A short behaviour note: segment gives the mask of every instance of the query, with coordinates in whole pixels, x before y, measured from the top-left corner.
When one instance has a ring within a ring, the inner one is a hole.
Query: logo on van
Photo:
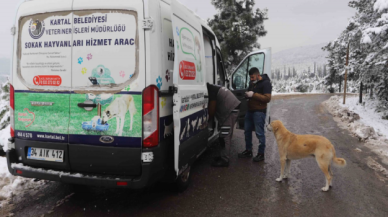
[[[100,142],[105,143],[113,143],[114,141],[114,137],[110,136],[104,136],[100,137]]]
[[[34,39],[38,39],[41,38],[44,33],[45,29],[45,25],[44,21],[39,21],[38,19],[34,20],[32,19],[29,26],[29,32],[30,36]]]
[[[179,67],[179,74],[181,79],[184,80],[195,80],[196,76],[196,71],[195,64],[192,62],[185,61],[181,61]]]
[[[39,75],[34,77],[33,80],[34,85],[39,86],[60,86],[62,83],[62,78],[60,76],[54,75]]]

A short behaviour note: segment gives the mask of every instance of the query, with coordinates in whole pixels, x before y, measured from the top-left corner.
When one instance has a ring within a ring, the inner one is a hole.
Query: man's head
[[[258,68],[254,67],[250,69],[249,72],[250,80],[251,82],[255,82],[255,83],[260,80],[262,79],[260,75],[260,72]]]

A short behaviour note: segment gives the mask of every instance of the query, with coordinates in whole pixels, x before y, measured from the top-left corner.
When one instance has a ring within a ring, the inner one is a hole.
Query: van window
[[[249,58],[249,70],[254,67],[258,68],[260,72],[260,74],[263,74],[264,72],[264,63],[265,57],[264,53],[259,53],[257,54],[251,55]]]
[[[237,90],[246,89],[248,82],[249,84],[249,79],[247,79],[248,75],[247,76],[248,70],[248,57],[239,67],[233,75],[232,80],[232,85],[233,89]]]
[[[96,92],[119,92],[137,78],[139,67],[139,44],[137,13],[133,11],[115,10],[90,10],[86,11],[46,13],[24,17],[20,19],[19,48],[18,56],[20,60],[18,68],[18,77],[29,89],[44,90],[59,90]]]
[[[207,75],[206,76],[207,82],[214,84],[214,77],[213,52],[213,48],[211,42],[211,41],[208,36],[204,35],[203,36],[205,50],[204,48],[205,54],[206,72]]]

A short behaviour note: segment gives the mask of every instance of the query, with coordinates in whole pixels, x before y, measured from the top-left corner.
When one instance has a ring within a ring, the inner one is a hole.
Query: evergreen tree
[[[219,12],[212,19],[208,20],[208,23],[216,35],[220,43],[221,48],[221,52],[223,56],[226,70],[229,73],[241,62],[244,57],[255,49],[259,49],[260,45],[258,42],[258,38],[266,35],[267,32],[264,28],[264,22],[267,18],[267,9],[261,10],[258,7],[255,11],[253,8],[255,4],[254,0],[211,0],[211,2]]]
[[[295,67],[293,67],[293,77],[296,77],[297,75]]]
[[[341,76],[345,70],[345,62],[346,50],[348,43],[350,46],[348,77],[349,81],[354,80],[358,83],[363,82],[364,85],[374,87],[374,92],[380,100],[380,102],[388,107],[388,72],[387,68],[388,64],[388,10],[388,6],[385,0],[353,0],[349,2],[349,6],[356,9],[356,13],[352,18],[346,28],[336,40],[324,47],[329,53],[328,59],[329,61],[328,68],[329,74],[326,78],[327,84],[331,85],[335,78]]]
[[[325,64],[323,67],[323,77],[325,77],[327,75],[326,66]]]

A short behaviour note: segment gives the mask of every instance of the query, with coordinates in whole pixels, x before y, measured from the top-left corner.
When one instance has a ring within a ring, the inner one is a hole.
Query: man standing
[[[238,158],[247,158],[252,157],[252,131],[254,130],[259,141],[258,153],[256,157],[253,158],[253,161],[258,162],[264,160],[264,156],[266,144],[265,133],[264,127],[265,123],[267,109],[267,105],[271,99],[272,86],[269,78],[267,74],[260,75],[260,71],[256,67],[249,69],[250,82],[248,90],[245,94],[246,98],[248,98],[248,110],[245,117],[245,126],[244,124],[245,136],[246,150],[238,154]]]
[[[214,85],[207,83],[207,87],[209,95],[209,103],[208,107],[209,113],[209,119],[213,119],[214,115],[218,121],[218,126],[220,126],[221,132],[220,139],[221,146],[221,150],[219,156],[215,157],[211,165],[217,167],[229,167],[229,157],[230,151],[231,141],[233,134],[233,130],[239,113],[238,107],[241,103],[234,95],[231,91],[224,87]]]

